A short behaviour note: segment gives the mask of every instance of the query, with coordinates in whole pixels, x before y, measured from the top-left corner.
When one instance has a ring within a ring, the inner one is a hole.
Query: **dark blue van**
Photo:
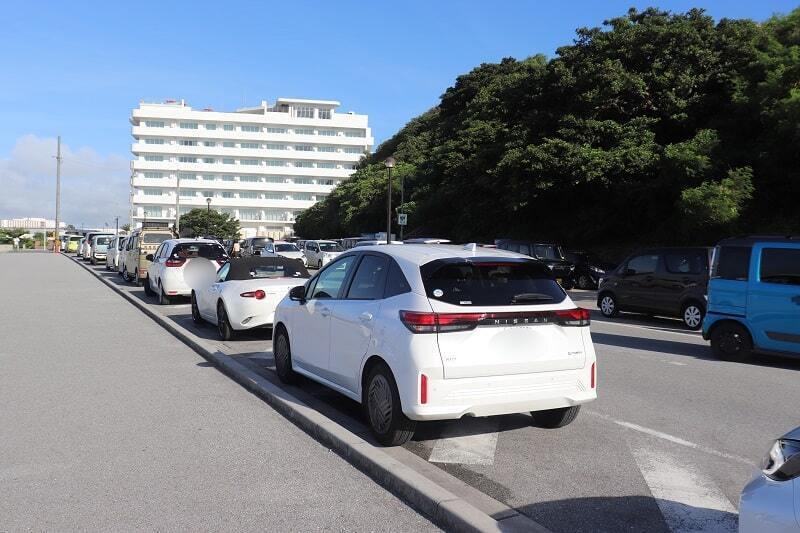
[[[722,240],[714,250],[708,293],[707,313],[703,323],[703,338],[710,341],[714,354],[721,359],[745,362],[753,352],[790,357],[800,357],[800,236],[749,236]]]

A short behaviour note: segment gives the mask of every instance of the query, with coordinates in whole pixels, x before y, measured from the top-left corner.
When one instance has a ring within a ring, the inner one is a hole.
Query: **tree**
[[[196,208],[180,216],[180,230],[181,236],[189,237],[212,236],[224,239],[231,239],[239,237],[240,226],[239,221],[228,214],[200,208]]]
[[[130,232],[131,228],[131,227],[130,223],[125,223],[119,228],[122,230],[126,232]]]

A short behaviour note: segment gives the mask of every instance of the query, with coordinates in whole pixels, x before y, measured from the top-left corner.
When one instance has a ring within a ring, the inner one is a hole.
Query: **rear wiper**
[[[523,294],[518,294],[512,297],[511,303],[514,304],[529,302],[542,301],[550,301],[554,299],[553,297],[547,294],[541,293],[521,293]]]

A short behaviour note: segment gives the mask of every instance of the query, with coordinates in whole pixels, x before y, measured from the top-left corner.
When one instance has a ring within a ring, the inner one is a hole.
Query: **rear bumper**
[[[596,388],[591,388],[591,360],[588,365],[582,369],[513,375],[471,378],[449,379],[428,379],[428,401],[424,404],[414,404],[404,407],[404,414],[414,420],[430,420],[455,419],[465,416],[489,416],[518,413],[574,406],[592,401],[597,398]]]

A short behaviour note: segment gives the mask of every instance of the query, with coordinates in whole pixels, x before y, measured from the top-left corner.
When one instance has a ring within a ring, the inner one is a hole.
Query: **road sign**
[[[401,226],[405,226],[407,225],[408,215],[403,213],[399,214],[398,215],[398,224]]]

